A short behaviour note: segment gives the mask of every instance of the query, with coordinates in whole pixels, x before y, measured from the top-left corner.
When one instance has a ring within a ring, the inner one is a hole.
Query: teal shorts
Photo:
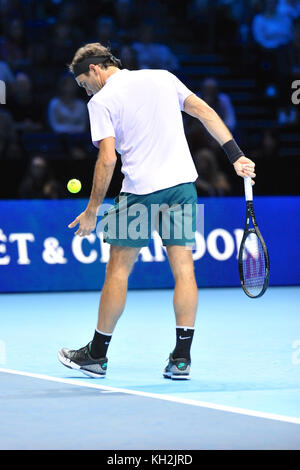
[[[195,238],[197,207],[197,193],[194,183],[184,183],[175,186],[144,195],[139,195],[123,192],[114,200],[114,205],[104,214],[100,223],[103,231],[103,240],[108,243],[114,245],[133,247],[143,247],[148,245],[152,235],[153,231],[157,231],[161,238],[163,245],[180,245],[193,247],[195,243]]]

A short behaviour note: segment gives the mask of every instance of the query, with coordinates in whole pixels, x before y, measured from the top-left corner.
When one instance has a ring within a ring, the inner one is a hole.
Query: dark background
[[[166,68],[178,76],[188,87],[211,105],[228,125],[238,143],[248,157],[255,161],[257,175],[255,189],[256,195],[299,195],[298,177],[300,158],[299,129],[299,106],[292,103],[292,82],[300,76],[300,6],[298,1],[290,0],[245,1],[213,0],[113,0],[64,1],[56,0],[0,0],[0,79],[5,81],[7,89],[6,105],[0,105],[0,121],[1,199],[89,197],[97,150],[91,145],[88,119],[86,115],[79,131],[75,129],[73,116],[59,116],[56,123],[51,118],[51,106],[57,107],[53,115],[65,106],[70,111],[87,103],[89,98],[75,83],[67,68],[77,48],[89,42],[101,42],[122,60],[123,67],[132,70],[142,68]],[[197,186],[199,196],[230,196],[243,194],[243,187],[220,147],[206,132],[200,122],[183,114],[187,138],[199,175]],[[270,48],[255,27],[261,21],[272,21],[274,44]],[[120,190],[122,178],[119,159],[107,196],[114,197]],[[70,177],[82,180],[82,192],[72,196],[65,188]],[[57,125],[64,120],[64,130]]]

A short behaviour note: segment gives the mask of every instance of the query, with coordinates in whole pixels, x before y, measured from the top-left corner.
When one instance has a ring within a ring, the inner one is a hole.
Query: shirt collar
[[[128,69],[121,69],[123,70],[119,70],[113,74],[109,76],[106,80],[105,84],[109,83],[116,79],[116,77],[120,77],[123,73],[124,72],[128,72]]]

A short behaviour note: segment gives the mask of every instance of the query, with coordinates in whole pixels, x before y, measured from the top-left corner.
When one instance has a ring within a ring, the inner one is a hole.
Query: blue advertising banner
[[[87,199],[68,199],[64,200],[0,201],[0,292],[70,291],[81,290],[101,290],[104,280],[106,264],[109,258],[109,245],[103,242],[103,235],[94,233],[84,238],[73,235],[76,229],[68,229],[68,224],[87,207]],[[243,231],[245,212],[245,198],[233,198],[201,198],[198,202],[203,205],[204,225],[196,234],[196,244],[193,254],[198,287],[220,286],[240,286],[237,263],[237,254]],[[269,251],[271,268],[270,285],[300,285],[300,197],[255,197],[254,204],[257,220]],[[149,246],[142,249],[129,280],[129,288],[172,288],[174,283],[166,255],[159,236],[155,232]],[[104,203],[111,204],[109,199]]]

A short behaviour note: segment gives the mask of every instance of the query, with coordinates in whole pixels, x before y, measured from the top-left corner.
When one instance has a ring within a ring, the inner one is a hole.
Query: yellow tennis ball
[[[67,187],[68,191],[72,193],[78,193],[81,189],[81,182],[77,179],[72,179],[68,181]]]

